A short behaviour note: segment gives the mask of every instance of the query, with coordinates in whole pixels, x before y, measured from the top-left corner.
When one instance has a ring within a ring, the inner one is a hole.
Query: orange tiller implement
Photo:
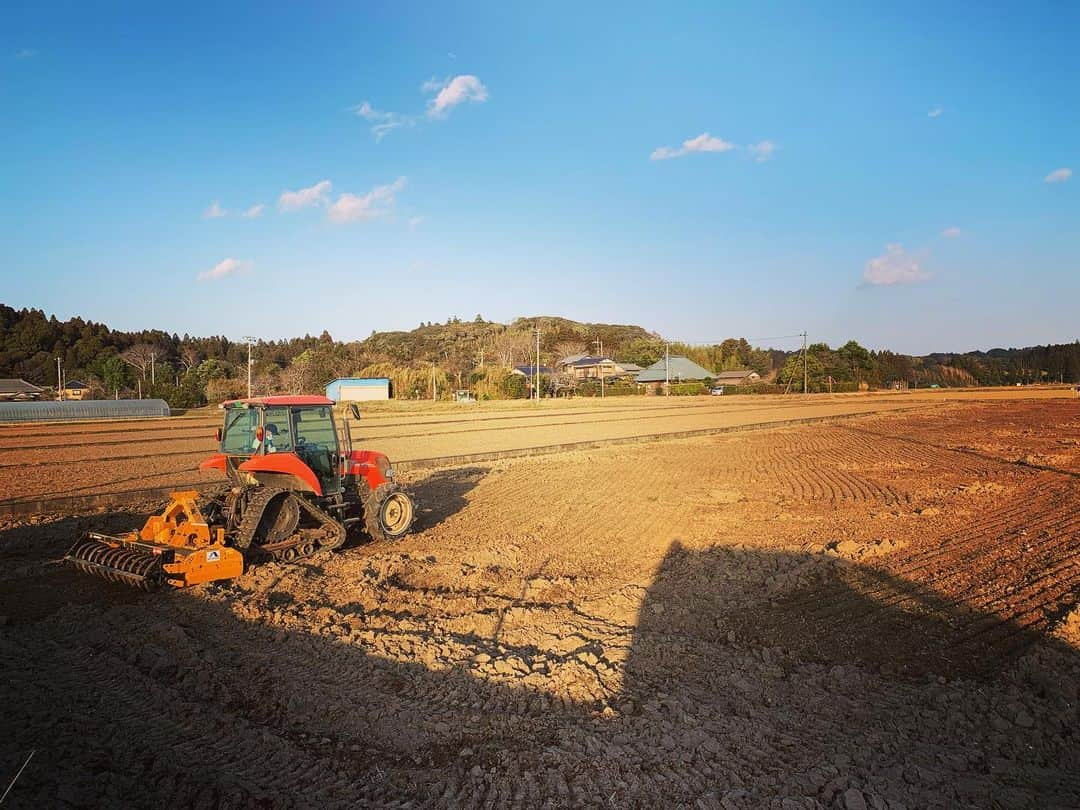
[[[243,574],[244,560],[242,553],[225,545],[225,530],[221,528],[211,529],[197,505],[198,491],[171,492],[171,501],[162,514],[151,516],[141,530],[117,537],[92,532],[72,547],[64,558],[83,571],[148,590],[161,585],[184,587],[221,579],[230,579]]]

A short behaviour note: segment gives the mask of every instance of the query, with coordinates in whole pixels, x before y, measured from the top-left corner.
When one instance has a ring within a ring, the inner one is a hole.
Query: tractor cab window
[[[294,409],[296,436],[296,446],[305,445],[333,453],[338,451],[337,439],[332,418],[330,406],[311,408],[300,408]]]
[[[265,453],[288,452],[293,449],[293,442],[288,409],[283,407],[267,407],[263,413]]]
[[[316,474],[327,492],[336,491],[339,485],[337,465],[338,445],[330,406],[297,408],[293,409],[295,452]]]
[[[230,455],[252,455],[259,445],[256,436],[256,430],[258,426],[259,416],[256,410],[248,408],[229,408],[226,413],[221,444],[221,452]]]

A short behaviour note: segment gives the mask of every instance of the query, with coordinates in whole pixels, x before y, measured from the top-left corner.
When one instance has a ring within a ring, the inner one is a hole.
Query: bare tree
[[[506,367],[511,367],[519,363],[528,363],[531,355],[533,344],[530,334],[525,332],[516,332],[507,330],[495,338],[494,344],[495,356],[499,363]]]
[[[146,380],[148,371],[154,361],[157,351],[152,345],[145,343],[140,343],[134,345],[120,354],[120,358],[126,363],[139,370],[144,381]]]
[[[318,382],[314,379],[316,371],[308,351],[293,359],[291,363],[281,371],[279,376],[281,386],[289,393],[297,394],[312,393]]]
[[[181,350],[179,356],[179,360],[184,369],[185,374],[189,372],[200,363],[199,351],[194,346],[186,345]]]
[[[253,383],[253,396],[263,396],[270,395],[277,393],[281,390],[281,384],[278,378],[281,376],[276,367],[270,367],[260,371],[254,376]]]

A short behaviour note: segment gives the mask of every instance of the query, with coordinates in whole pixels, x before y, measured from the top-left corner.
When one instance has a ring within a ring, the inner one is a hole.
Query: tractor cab
[[[334,495],[342,490],[341,461],[344,454],[339,443],[331,399],[315,396],[273,396],[224,402],[225,419],[219,433],[220,452],[227,464],[226,472],[241,478],[251,477],[265,484],[285,483],[280,476],[300,478],[299,487],[321,496]],[[286,488],[297,488],[295,481]]]

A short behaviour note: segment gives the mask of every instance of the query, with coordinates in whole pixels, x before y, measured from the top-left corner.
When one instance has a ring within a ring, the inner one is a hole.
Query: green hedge
[[[586,397],[591,397],[610,396],[631,396],[644,394],[643,390],[633,382],[622,381],[611,383],[605,383],[603,392],[601,392],[601,383],[597,380],[590,379],[580,381],[575,388],[575,395]]]
[[[669,389],[670,395],[675,396],[692,396],[706,394],[710,392],[711,386],[705,383],[697,382],[691,383],[680,383],[670,384]]]

